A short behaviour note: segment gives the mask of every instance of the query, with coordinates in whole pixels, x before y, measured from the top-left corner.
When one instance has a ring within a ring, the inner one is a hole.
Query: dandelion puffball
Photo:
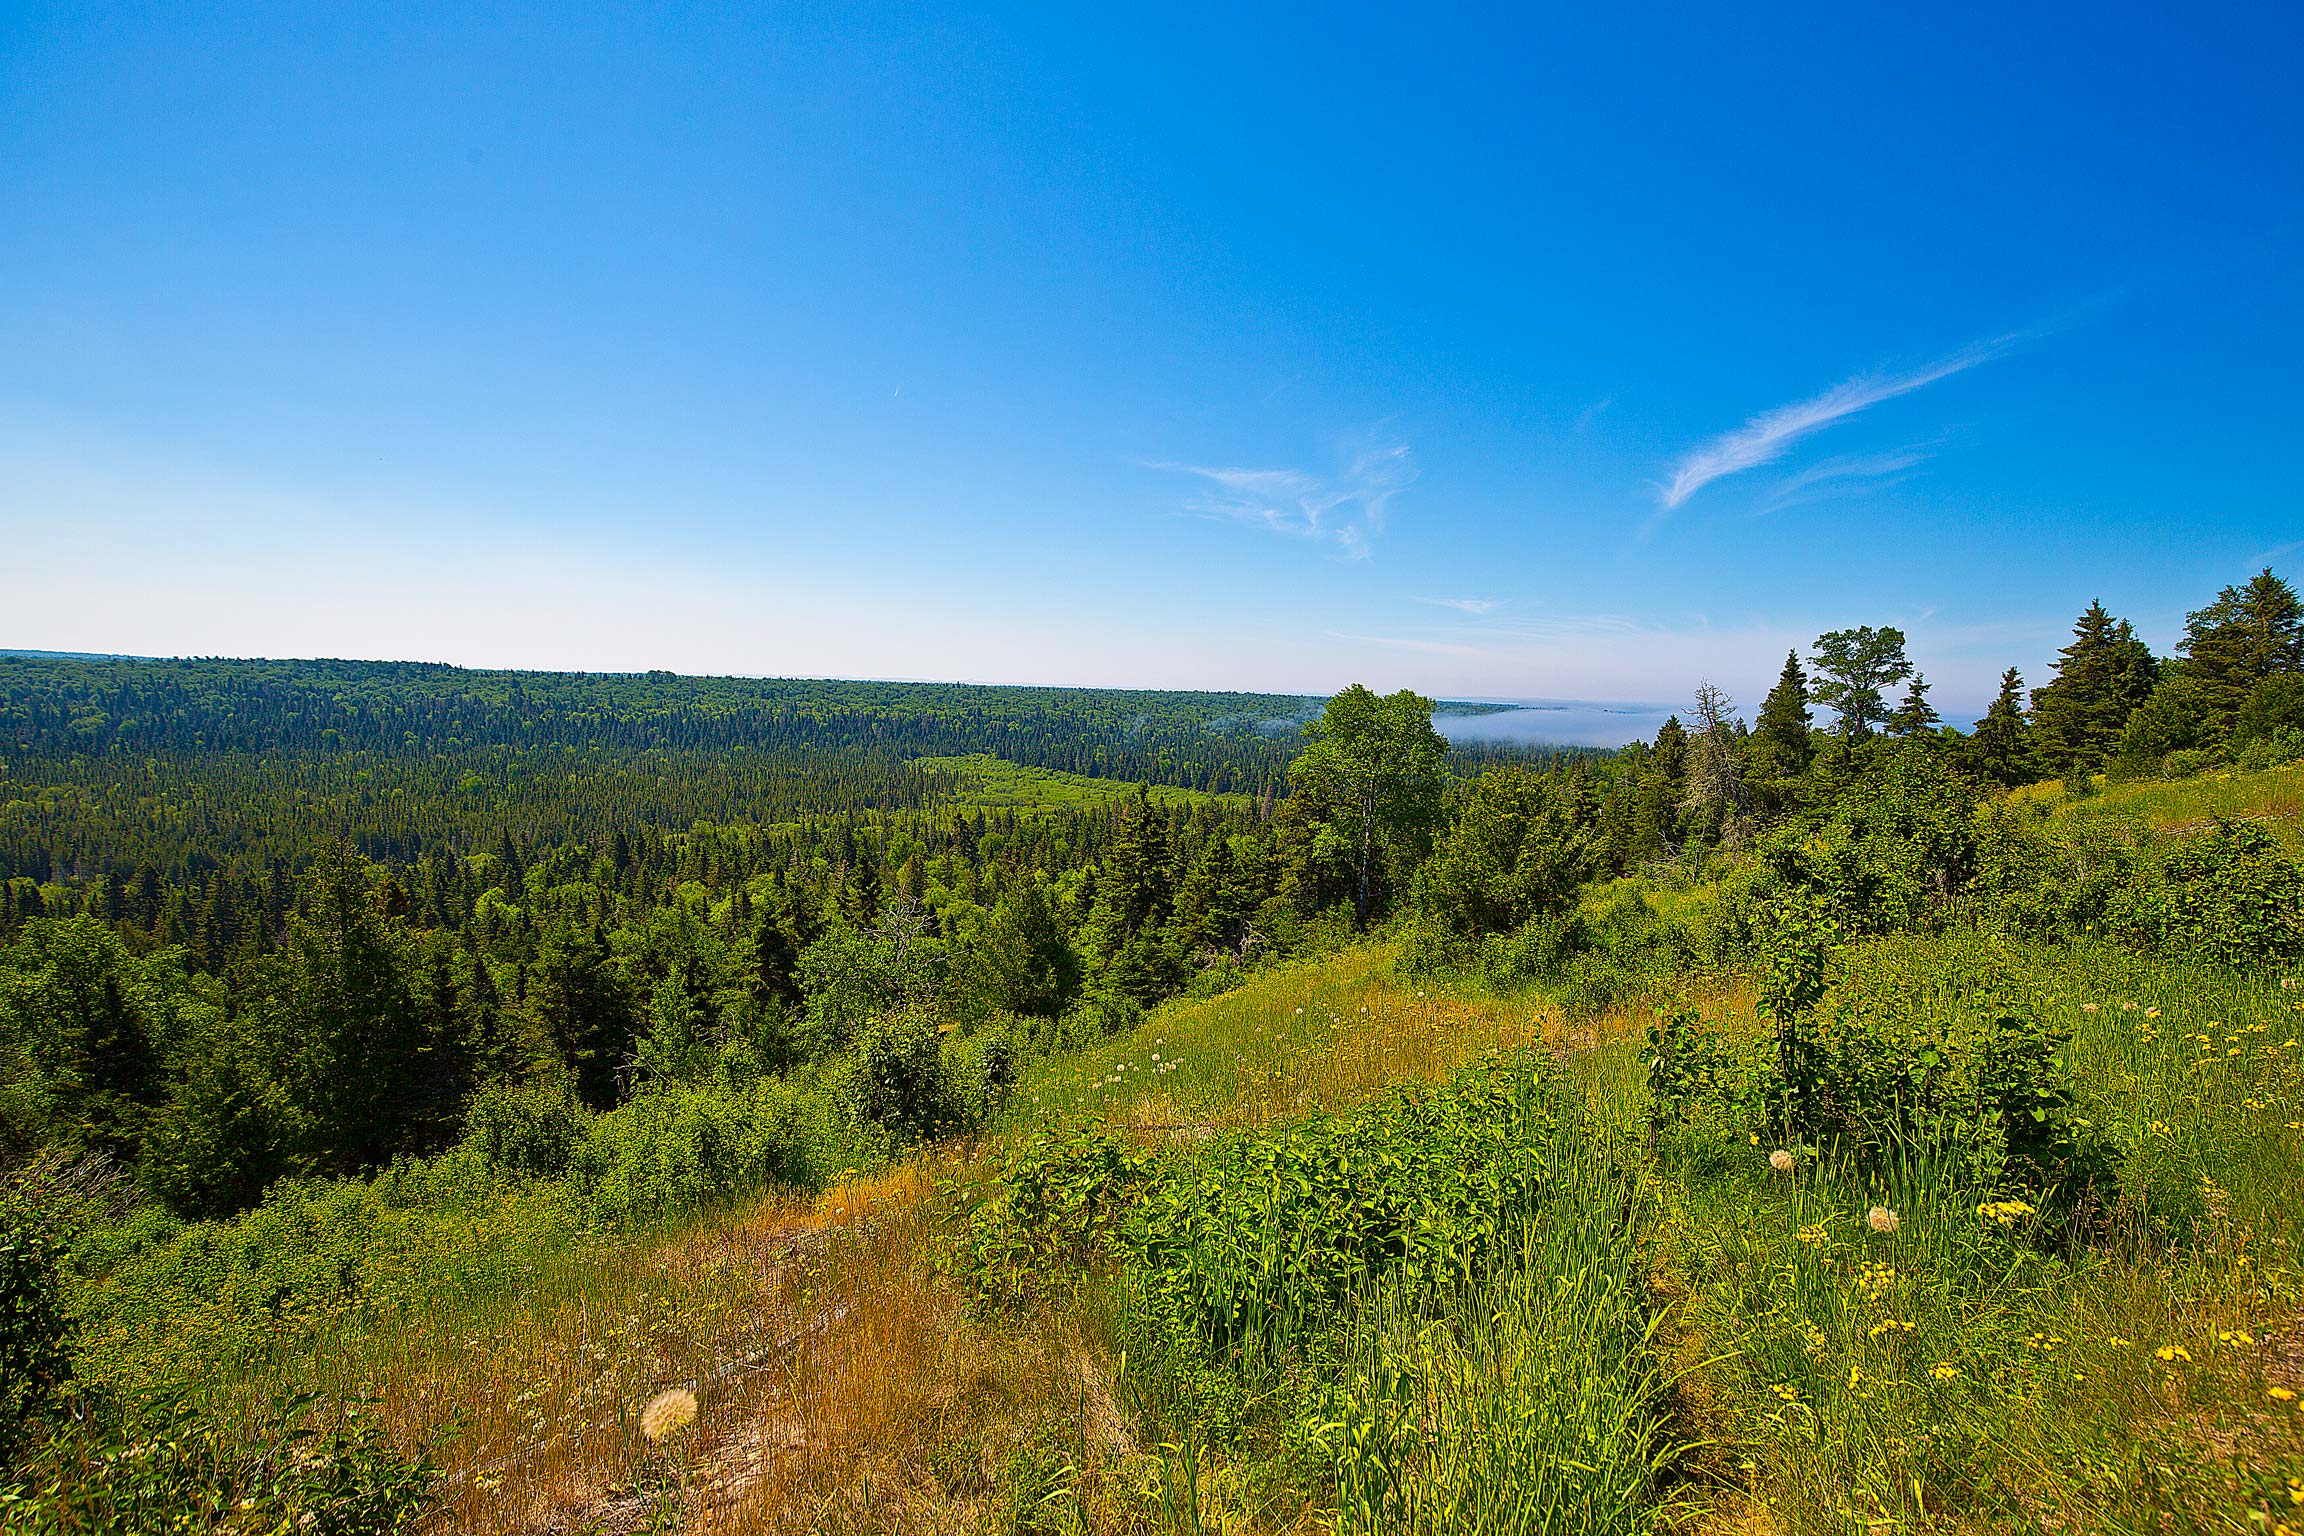
[[[640,1424],[643,1435],[651,1441],[660,1441],[684,1428],[694,1420],[698,1411],[698,1400],[693,1392],[683,1387],[674,1387],[658,1394],[643,1409]]]
[[[1778,1149],[1771,1152],[1768,1160],[1771,1168],[1778,1172],[1790,1172],[1794,1165],[1794,1158],[1788,1150]]]
[[[1899,1217],[1890,1209],[1880,1206],[1873,1206],[1867,1215],[1867,1223],[1872,1231],[1883,1234],[1892,1233],[1899,1227]]]

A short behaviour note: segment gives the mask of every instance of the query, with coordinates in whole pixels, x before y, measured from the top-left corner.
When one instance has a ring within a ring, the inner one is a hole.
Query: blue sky
[[[1676,700],[1709,675],[1753,705],[1791,644],[1851,623],[1901,624],[1948,714],[1972,713],[2010,662],[2039,682],[2074,613],[2099,594],[2165,649],[2188,609],[2267,562],[2304,575],[2304,514],[2292,467],[2304,435],[2304,130],[2293,7],[1276,8],[751,8],[105,7],[0,7],[0,645],[168,653],[421,657],[473,664],[1323,690],[1357,679],[1451,695]]]

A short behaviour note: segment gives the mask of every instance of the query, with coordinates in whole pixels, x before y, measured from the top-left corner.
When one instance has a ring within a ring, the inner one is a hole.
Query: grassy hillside
[[[1755,999],[1779,983],[1695,939],[1732,904],[1735,866],[1587,890],[1583,968],[1500,991],[1474,971],[1417,979],[1389,940],[1263,969],[1222,997],[1170,1001],[1088,1047],[1030,1058],[979,1133],[892,1159],[793,1108],[780,1162],[712,1162],[713,1132],[602,1115],[562,1176],[511,1177],[469,1148],[375,1181],[327,1184],[87,1271],[76,1297],[91,1369],[127,1386],[177,1382],[259,1420],[296,1389],[356,1402],[389,1444],[427,1447],[446,1468],[437,1528],[482,1531],[2121,1531],[2304,1529],[2304,992],[2291,970],[2089,936],[2031,940],[1959,925],[1834,943],[1803,1040],[1836,1135],[1780,1142],[1748,1094],[1784,1045]],[[2257,819],[2291,844],[2300,775],[2289,769],[2011,801],[2138,837],[2199,838],[2218,816]],[[695,1422],[651,1440],[641,1408],[671,1387],[696,1394]],[[711,1200],[711,1178],[823,1190]],[[639,1203],[627,1190],[679,1188],[695,1197]]]

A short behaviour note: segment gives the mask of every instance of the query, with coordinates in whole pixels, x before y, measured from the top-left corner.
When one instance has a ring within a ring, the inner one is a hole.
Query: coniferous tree
[[[2045,767],[2061,775],[2094,773],[2104,764],[2133,710],[2150,696],[2159,666],[2127,620],[2114,620],[2097,600],[2075,622],[2072,641],[2060,653],[2056,677],[2032,694],[2035,733]]]
[[[1979,772],[1986,778],[2011,788],[2030,781],[2033,775],[2033,756],[2029,725],[2023,710],[2022,680],[2018,669],[2011,667],[2004,672],[1997,695],[1971,735],[1971,751]]]
[[[1916,738],[1930,731],[1941,722],[1941,717],[1927,699],[1930,689],[1922,674],[1914,673],[1909,681],[1905,695],[1889,719],[1888,728],[1892,735],[1907,740]]]
[[[2181,675],[2197,688],[2205,714],[2203,735],[2219,739],[2226,735],[2250,693],[2266,678],[2304,669],[2304,605],[2290,586],[2267,567],[2243,587],[2227,585],[2210,605],[2188,615],[2185,640],[2179,645]]]
[[[1753,735],[1755,747],[1768,772],[1781,777],[1794,777],[1806,771],[1813,749],[1810,698],[1807,676],[1796,651],[1790,651],[1778,681],[1764,699]]]

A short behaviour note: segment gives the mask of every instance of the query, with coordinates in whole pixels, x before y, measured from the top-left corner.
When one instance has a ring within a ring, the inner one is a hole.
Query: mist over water
[[[1452,741],[1502,741],[1544,745],[1619,747],[1636,740],[1651,740],[1674,708],[1660,704],[1549,700],[1481,700],[1512,706],[1494,713],[1475,715],[1439,715],[1434,725]]]

